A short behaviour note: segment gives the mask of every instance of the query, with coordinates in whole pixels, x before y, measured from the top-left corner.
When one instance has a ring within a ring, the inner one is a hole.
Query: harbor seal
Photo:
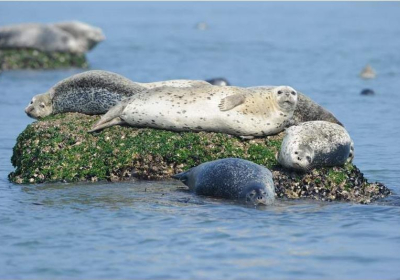
[[[230,83],[224,78],[212,78],[214,79],[209,79],[205,81],[213,85],[220,86],[230,86]]]
[[[125,97],[131,96],[145,89],[145,88],[118,74],[106,71],[97,70],[93,70],[74,75],[61,81],[51,88],[45,93],[34,96],[25,111],[28,116],[38,119],[51,115],[67,112],[78,112],[91,115],[107,113],[108,109],[116,104]]]
[[[27,23],[5,26],[0,28],[0,49],[34,49],[46,52],[61,52],[82,53],[86,52],[92,48],[99,42],[103,40],[104,36],[100,29],[78,22],[67,22],[63,23],[48,24],[32,23]]]
[[[354,150],[352,150],[352,141],[346,130],[341,125],[323,121],[309,121],[286,129],[286,134],[283,139],[280,151],[278,157],[278,162],[283,166],[290,169],[294,169],[300,171],[307,171],[315,167],[332,166],[339,166],[344,164],[349,158],[353,156]]]
[[[89,132],[97,131],[113,125],[124,124],[139,127],[150,127],[176,131],[199,131],[220,132],[240,136],[263,136],[275,134],[281,132],[292,115],[297,103],[297,92],[289,86],[280,86],[267,89],[248,89],[236,87],[221,87],[208,85],[199,87],[183,88],[162,87],[139,93],[121,102],[109,110],[92,128]]]
[[[92,49],[99,43],[105,40],[105,36],[100,28],[92,26],[82,22],[78,21],[68,21],[66,22],[62,22],[51,24],[52,25],[72,35],[72,37],[76,40],[81,52],[86,52]]]
[[[267,205],[272,203],[275,198],[275,190],[271,172],[266,168],[262,166],[246,160],[235,158],[226,158],[204,163],[192,168],[185,172],[171,176],[181,181],[197,194],[207,196],[238,200],[254,205],[262,204]]]
[[[325,121],[335,123],[344,126],[333,114],[304,94],[298,91],[298,100],[296,108],[290,121],[288,126],[297,125],[304,122],[313,121]],[[260,86],[258,87],[249,87],[252,88],[269,88],[275,86]]]
[[[376,93],[371,89],[370,89],[366,88],[368,89],[364,89],[361,91],[361,95],[373,95]]]

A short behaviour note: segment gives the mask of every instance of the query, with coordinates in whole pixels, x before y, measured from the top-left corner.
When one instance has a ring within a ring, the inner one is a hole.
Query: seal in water
[[[275,190],[271,172],[266,168],[262,166],[246,160],[235,158],[226,158],[204,163],[192,168],[185,172],[171,176],[181,181],[197,194],[207,196],[238,200],[255,205],[262,204],[267,205],[272,203],[275,198]]]
[[[301,171],[307,171],[315,167],[330,166],[340,166],[354,156],[354,150],[352,141],[346,130],[341,126],[333,123],[322,121],[313,121],[300,124],[296,126],[292,126],[286,130],[286,134],[283,139],[280,151],[278,157],[278,162],[284,167]]]
[[[373,95],[376,93],[371,89],[364,89],[361,91],[361,95]]]
[[[205,81],[213,85],[220,86],[230,86],[230,83],[224,78],[212,78],[214,79],[209,79]]]
[[[142,92],[123,101],[113,107],[95,124],[90,132],[97,131],[113,125],[124,124],[139,127],[150,127],[176,131],[201,131],[220,132],[240,136],[264,136],[279,133],[284,129],[292,115],[297,103],[297,92],[289,86],[281,86],[265,89],[248,89],[236,87],[221,87],[208,85],[199,87],[183,88],[162,87]]]
[[[290,121],[290,126],[299,124],[304,122],[311,121],[325,121],[335,123],[343,126],[343,124],[330,112],[312,100],[312,99],[300,92],[298,92],[298,100],[296,108]],[[249,87],[252,88],[269,88],[275,86],[260,86],[258,87]]]
[[[33,118],[42,118],[50,115],[67,112],[78,112],[91,115],[102,114],[106,113],[109,109],[123,99],[133,95],[151,88],[163,86],[164,84],[176,87],[182,87],[208,85],[206,82],[193,80],[174,80],[162,82],[146,83],[136,83],[118,74],[106,71],[97,70],[93,70],[74,75],[59,82],[44,94],[35,95],[25,110],[26,114]]]

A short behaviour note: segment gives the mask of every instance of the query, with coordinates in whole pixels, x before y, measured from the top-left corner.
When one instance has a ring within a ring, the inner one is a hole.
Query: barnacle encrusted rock
[[[0,70],[33,69],[46,69],[69,68],[73,67],[78,68],[88,68],[88,63],[86,57],[84,53],[53,52],[45,52],[37,50],[29,49],[9,49],[5,50],[0,50]]]
[[[13,150],[12,163],[16,170],[9,175],[10,181],[17,183],[39,183],[60,181],[69,182],[106,180],[113,181],[129,180],[133,178],[148,179],[169,179],[172,174],[178,173],[204,162],[227,157],[237,157],[249,160],[267,167],[273,172],[277,198],[310,198],[329,201],[339,200],[366,203],[390,195],[390,190],[380,183],[369,183],[352,163],[341,167],[315,169],[307,173],[297,173],[284,169],[278,165],[274,155],[279,151],[283,134],[246,141],[228,134],[203,132],[196,133],[188,132],[175,132],[146,128],[138,128],[115,126],[96,134],[87,133],[93,123],[99,120],[99,116],[89,116],[77,113],[68,113],[45,118],[29,125],[19,136]]]

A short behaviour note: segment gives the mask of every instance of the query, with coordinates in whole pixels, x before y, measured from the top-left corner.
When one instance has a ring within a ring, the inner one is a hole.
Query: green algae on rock
[[[85,54],[70,53],[64,52],[43,52],[38,50],[28,49],[0,49],[0,70],[32,69],[49,69],[68,68],[72,67],[81,68],[87,68],[88,65]]]
[[[176,132],[146,128],[136,128],[120,126],[111,127],[97,134],[87,133],[92,124],[98,120],[100,116],[89,116],[77,113],[68,113],[45,118],[29,125],[19,136],[13,150],[12,163],[16,170],[9,175],[10,181],[17,183],[39,183],[60,181],[69,182],[106,180],[113,181],[128,180],[133,178],[148,179],[166,179],[175,174],[204,162],[222,158],[235,157],[246,159],[270,168],[273,173],[277,196],[281,198],[295,198],[310,197],[315,199],[332,201],[339,200],[367,203],[389,195],[390,191],[380,183],[369,183],[354,165],[347,163],[344,167],[322,168],[303,174],[285,170],[278,165],[274,155],[279,151],[283,134],[245,141],[233,136],[221,133],[198,132]]]

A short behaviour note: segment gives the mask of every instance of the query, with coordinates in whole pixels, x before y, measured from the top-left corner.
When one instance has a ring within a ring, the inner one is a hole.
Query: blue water
[[[400,51],[400,3],[212,3],[91,3],[22,3],[0,2],[0,25],[22,22],[51,22],[76,19],[101,27],[108,38],[87,55],[92,69],[101,69],[117,72],[135,81],[146,82],[178,78],[203,79],[224,76],[234,85],[247,86],[287,84],[306,94],[333,112],[344,123],[355,143],[356,154],[354,162],[370,181],[381,181],[393,190],[395,195],[386,200],[368,205],[345,203],[325,203],[307,200],[293,201],[279,201],[273,206],[255,209],[216,199],[198,197],[185,191],[179,182],[143,182],[80,184],[15,185],[8,182],[7,175],[13,170],[10,159],[17,135],[32,121],[22,111],[33,95],[43,92],[60,80],[81,71],[77,69],[50,71],[14,71],[0,73],[0,279],[95,279],[99,278],[170,279],[283,279],[400,279],[400,273],[400,164]],[[368,62],[377,71],[377,78],[369,81],[361,80],[357,75]],[[360,96],[360,90],[370,88],[377,92],[375,96]],[[210,28],[201,31],[194,27],[200,22],[206,22]]]

